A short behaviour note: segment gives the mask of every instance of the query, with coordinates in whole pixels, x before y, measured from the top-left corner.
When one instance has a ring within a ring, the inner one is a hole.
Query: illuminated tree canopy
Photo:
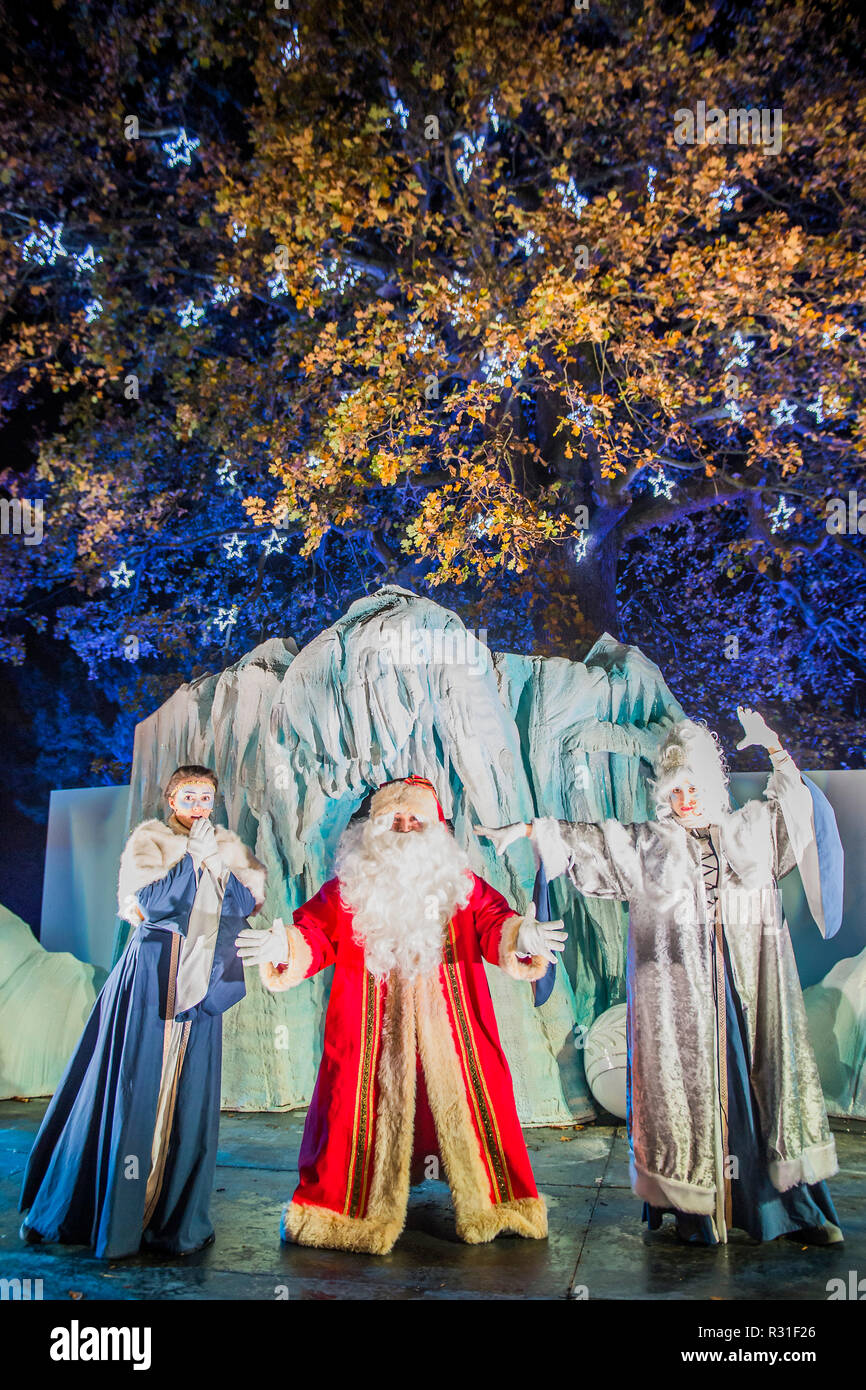
[[[602,629],[643,646],[689,709],[723,723],[741,697],[785,710],[809,765],[855,762],[864,670],[863,541],[856,524],[829,528],[828,505],[858,489],[866,433],[862,379],[866,293],[863,23],[840,4],[497,4],[489,0],[421,7],[338,0],[267,7],[179,2],[8,7],[0,115],[3,157],[0,362],[4,497],[43,504],[44,540],[2,537],[0,656],[22,692],[53,668],[99,681],[105,705],[87,739],[94,775],[121,776],[130,720],[196,671],[224,664],[275,632],[307,640],[359,594],[389,579],[429,593],[488,630],[492,644],[578,656]]]

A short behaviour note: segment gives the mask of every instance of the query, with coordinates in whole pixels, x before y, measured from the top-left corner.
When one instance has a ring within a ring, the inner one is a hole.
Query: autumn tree
[[[602,629],[656,649],[673,623],[681,646],[701,616],[702,591],[712,612],[717,684],[745,682],[753,667],[732,668],[721,611],[739,593],[786,595],[782,633],[786,678],[816,655],[862,680],[862,546],[855,522],[828,529],[828,503],[857,489],[863,446],[862,350],[864,165],[860,22],[839,4],[701,5],[433,4],[311,3],[251,10],[238,4],[16,8],[8,18],[10,61],[3,83],[2,401],[8,499],[44,501],[44,543],[1,546],[6,660],[66,641],[124,710],[145,708],[200,661],[227,660],[276,630],[308,637],[358,593],[389,578],[454,602],[463,593],[481,616],[525,612],[533,647],[577,656]],[[685,653],[676,671],[682,685],[703,679]],[[700,587],[708,555],[723,588]],[[743,642],[755,655],[755,614]]]

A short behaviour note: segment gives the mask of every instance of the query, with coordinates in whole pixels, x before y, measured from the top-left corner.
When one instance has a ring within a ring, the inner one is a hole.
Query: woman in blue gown
[[[218,780],[209,769],[189,764],[176,770],[166,788],[170,819],[144,821],[131,834],[121,860],[118,897],[121,916],[135,925],[130,941],[102,989],[42,1123],[27,1164],[19,1207],[28,1213],[20,1232],[27,1242],[54,1241],[90,1245],[99,1257],[116,1258],[136,1253],[141,1245],[182,1255],[195,1251],[214,1240],[208,1210],[216,1162],[220,1101],[222,1014],[245,995],[244,976],[233,941],[264,899],[265,871],[235,834],[210,824]]]

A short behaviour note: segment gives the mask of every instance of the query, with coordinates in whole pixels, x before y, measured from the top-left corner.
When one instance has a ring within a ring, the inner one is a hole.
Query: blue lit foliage
[[[730,507],[726,516],[729,546],[719,547],[719,519],[702,513],[665,529],[663,546],[650,531],[631,547],[618,584],[625,639],[635,641],[661,667],[672,690],[695,717],[704,718],[730,740],[739,736],[735,706],[746,701],[766,711],[803,768],[863,766],[863,718],[866,713],[866,573],[850,565],[843,551],[829,544],[813,556],[804,554],[790,577],[764,544],[749,539],[746,518]],[[764,769],[758,753],[739,754],[737,766]]]

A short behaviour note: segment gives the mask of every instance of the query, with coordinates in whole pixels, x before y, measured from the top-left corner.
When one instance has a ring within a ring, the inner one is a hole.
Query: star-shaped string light
[[[567,421],[571,423],[580,430],[587,427],[591,427],[594,422],[593,408],[591,404],[583,400],[578,400],[577,404],[565,417]]]
[[[484,134],[474,137],[464,133],[460,138],[462,147],[461,151],[454,163],[454,167],[460,175],[464,183],[468,183],[472,175],[481,163],[486,142]]]
[[[516,248],[520,250],[528,257],[537,254],[543,253],[545,249],[545,245],[534,231],[529,229],[517,238],[515,244]]]
[[[178,307],[177,312],[177,316],[181,327],[194,327],[198,325],[204,317],[206,312],[204,306],[197,306],[191,298],[184,304]]]
[[[557,183],[556,187],[562,205],[565,210],[570,212],[579,220],[583,211],[590,200],[578,191],[573,174],[566,183]]]
[[[238,609],[234,604],[229,610],[220,606],[217,616],[212,620],[220,630],[224,632],[236,623],[237,619]]]
[[[776,533],[780,531],[787,531],[790,525],[790,521],[794,514],[795,508],[787,505],[784,496],[780,496],[777,505],[771,513],[771,532]]]
[[[361,268],[351,264],[344,266],[337,259],[332,257],[317,268],[317,276],[323,289],[330,292],[335,291],[342,293],[347,289],[355,285],[362,277],[364,272]]]
[[[745,340],[739,331],[735,331],[732,341],[733,345],[737,350],[737,354],[725,365],[726,372],[736,365],[745,369],[751,365],[749,358],[755,346],[754,340]]]
[[[232,225],[232,240],[237,243],[241,239],[246,237],[247,233],[247,228],[245,224],[240,224],[233,220]]]
[[[59,257],[68,257],[68,253],[62,244],[63,223],[58,223],[52,228],[40,219],[38,232],[31,232],[21,245],[22,256],[25,260],[44,265],[54,265]]]
[[[226,486],[236,486],[236,466],[229,459],[225,459],[223,463],[216,470],[219,481]]]
[[[663,496],[669,500],[672,496],[674,484],[673,480],[668,478],[662,469],[657,469],[651,478],[650,484],[656,497]]]
[[[725,407],[725,411],[733,422],[737,423],[741,423],[745,420],[745,416],[738,403],[735,398],[730,398]]]
[[[408,126],[410,112],[401,99],[398,97],[392,101],[391,106],[392,110],[398,121],[402,129],[406,130]]]
[[[573,547],[573,552],[574,558],[578,563],[585,558],[588,546],[588,533],[582,530],[574,542]]]
[[[654,166],[650,165],[647,171],[647,190],[650,203],[654,203],[656,197],[655,180],[658,174],[658,170]]]
[[[235,281],[234,276],[230,275],[227,282],[219,282],[215,284],[212,298],[212,302],[216,304],[227,304],[241,292]]]
[[[280,57],[282,66],[286,68],[299,61],[301,56],[301,50],[298,27],[293,24],[292,26],[291,35],[282,46],[280,50]]]
[[[288,282],[282,268],[266,282],[272,299],[289,293],[289,289]]]
[[[823,390],[820,390],[816,399],[805,407],[806,411],[813,414],[818,425],[824,422],[824,411]]]
[[[500,118],[495,106],[494,97],[491,95],[488,101],[486,110],[489,126],[492,131],[498,132],[499,128]]]
[[[113,589],[124,588],[129,588],[132,579],[135,573],[135,569],[128,566],[126,560],[122,559],[119,565],[113,569],[109,570]]]
[[[795,412],[796,408],[795,404],[789,402],[783,397],[778,406],[771,412],[775,428],[785,424],[791,424],[795,423]]]
[[[168,157],[168,167],[172,168],[182,163],[188,166],[191,164],[191,155],[200,146],[200,140],[196,137],[188,137],[184,127],[181,127],[175,140],[163,142],[162,148]]]
[[[238,533],[234,533],[231,537],[223,540],[222,544],[225,550],[227,559],[239,559],[243,558],[243,551],[248,541],[240,539]]]
[[[436,345],[434,336],[428,331],[421,320],[417,320],[407,328],[406,335],[407,350],[408,354],[413,356],[420,353],[425,355],[433,351]],[[341,399],[346,399],[350,393],[341,393]]]
[[[270,535],[264,538],[263,543],[263,548],[266,554],[270,555],[275,552],[281,554],[288,538],[284,535],[280,535],[275,528],[272,528]]]
[[[490,385],[501,387],[505,385],[507,379],[512,378],[516,370],[506,363],[499,354],[491,353],[483,361],[481,367],[481,374]]]
[[[470,279],[459,272],[454,271],[446,288],[451,302],[452,311],[451,316],[452,322],[456,324],[472,322],[474,316],[470,305],[462,290],[470,286]]]
[[[830,330],[823,330],[821,347],[831,346],[834,342],[839,340],[844,336],[847,331],[846,326],[838,326]]]
[[[90,323],[103,314],[103,305],[101,299],[97,296],[87,302],[84,307],[85,322]]]
[[[97,264],[103,263],[103,257],[95,253],[92,244],[88,244],[84,252],[77,254],[73,254],[72,259],[76,275],[79,275],[93,272]]]
[[[740,191],[739,186],[728,184],[722,179],[718,189],[714,190],[709,196],[711,200],[716,202],[721,210],[726,211],[732,211],[735,198]]]

